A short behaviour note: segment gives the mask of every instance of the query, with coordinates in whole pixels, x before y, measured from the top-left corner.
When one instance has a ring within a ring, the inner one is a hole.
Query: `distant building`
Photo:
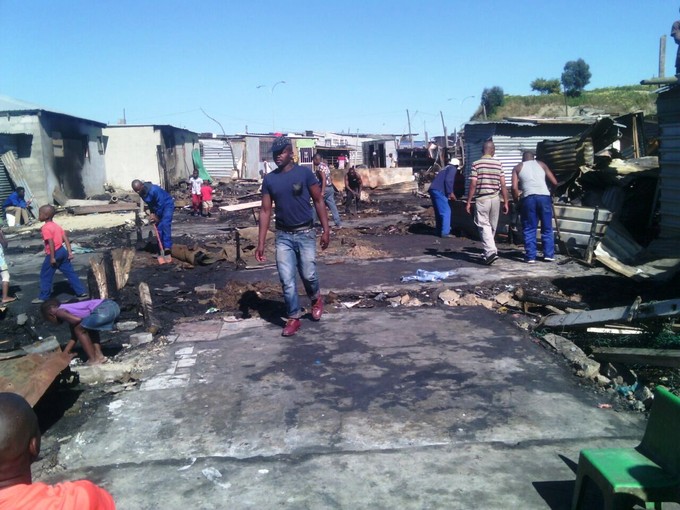
[[[0,156],[11,150],[25,171],[26,182],[35,204],[53,203],[52,194],[56,188],[69,198],[80,199],[103,192],[105,180],[105,155],[106,141],[102,131],[106,124],[47,109],[45,107],[0,95]],[[13,187],[6,169],[0,160],[0,202],[4,200]]]

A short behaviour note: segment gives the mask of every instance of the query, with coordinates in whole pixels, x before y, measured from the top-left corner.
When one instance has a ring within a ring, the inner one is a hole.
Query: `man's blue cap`
[[[271,151],[274,153],[279,152],[283,150],[288,146],[292,146],[291,140],[287,137],[281,136],[275,139],[272,145]]]

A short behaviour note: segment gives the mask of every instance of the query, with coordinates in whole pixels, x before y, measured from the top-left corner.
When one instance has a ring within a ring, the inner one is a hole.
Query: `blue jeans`
[[[331,212],[333,220],[337,228],[342,225],[341,221],[335,200],[334,190],[332,186],[331,187],[327,186],[325,189],[323,197],[325,204]],[[319,221],[316,209],[313,204],[313,214],[315,223]]]
[[[120,309],[117,303],[109,299],[105,299],[97,307],[93,309],[89,316],[85,317],[80,323],[82,327],[88,330],[105,331],[111,331],[113,328],[113,324],[120,314]]]
[[[81,295],[86,294],[86,290],[80,281],[68,257],[68,253],[65,247],[62,246],[55,250],[56,268],[50,264],[50,255],[46,256],[42,265],[40,275],[40,292],[39,299],[46,300],[51,296],[53,279],[58,268],[67,279],[74,291],[76,295]]]
[[[448,198],[445,194],[438,190],[430,190],[429,192],[435,215],[436,230],[438,235],[442,237],[450,234],[451,228],[451,209]]]
[[[164,248],[166,251],[170,251],[172,247],[171,227],[174,210],[174,206],[161,209],[156,212],[156,214],[159,218],[159,222],[157,224],[158,233]]]
[[[316,233],[314,229],[293,233],[288,233],[277,229],[275,242],[277,267],[283,291],[287,318],[300,318],[301,312],[297,290],[296,271],[300,276],[309,299],[315,300],[320,296],[319,283],[316,268]]]
[[[535,260],[537,255],[537,228],[539,220],[541,224],[541,233],[542,245],[544,257],[553,258],[555,253],[554,246],[554,237],[552,223],[552,208],[550,196],[544,195],[530,195],[522,199],[520,209],[523,230],[525,251],[527,260]]]
[[[331,186],[326,186],[324,193],[324,201],[326,205],[329,209],[332,215],[334,223],[337,227],[341,227],[341,222],[337,206],[335,199],[334,188]]]

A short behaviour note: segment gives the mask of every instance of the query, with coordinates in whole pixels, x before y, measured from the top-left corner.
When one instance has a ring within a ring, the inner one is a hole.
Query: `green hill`
[[[656,116],[656,110],[656,86],[632,85],[630,86],[609,87],[585,91],[578,97],[566,97],[562,94],[534,95],[524,96],[508,95],[504,96],[505,103],[488,116],[488,120],[499,120],[511,117],[526,117],[530,116],[549,117],[559,117],[579,115],[586,112],[591,114],[596,113],[619,115],[642,110],[646,116]],[[483,120],[483,113],[480,108],[474,115],[472,120]]]

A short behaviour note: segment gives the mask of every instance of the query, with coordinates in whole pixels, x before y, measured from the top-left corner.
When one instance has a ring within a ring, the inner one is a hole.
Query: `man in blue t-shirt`
[[[316,233],[313,227],[312,199],[323,229],[320,244],[322,250],[327,249],[330,239],[328,221],[320,185],[312,170],[295,164],[291,141],[286,137],[277,137],[272,146],[273,158],[277,166],[276,170],[264,176],[262,187],[262,199],[259,223],[259,233],[256,259],[261,262],[265,261],[265,241],[270,222],[273,203],[275,212],[276,239],[275,243],[277,268],[282,286],[288,319],[282,333],[283,336],[293,336],[300,327],[301,310],[297,293],[296,272],[300,274],[306,292],[312,303],[311,315],[313,320],[319,321],[323,312],[323,299],[321,295],[316,268]]]
[[[171,195],[159,186],[148,182],[144,182],[135,179],[132,183],[132,188],[142,199],[148,206],[150,213],[150,221],[156,224],[159,239],[162,245],[163,253],[163,258],[159,257],[159,263],[172,263],[172,239],[171,232],[172,220],[174,212],[174,200]]]

